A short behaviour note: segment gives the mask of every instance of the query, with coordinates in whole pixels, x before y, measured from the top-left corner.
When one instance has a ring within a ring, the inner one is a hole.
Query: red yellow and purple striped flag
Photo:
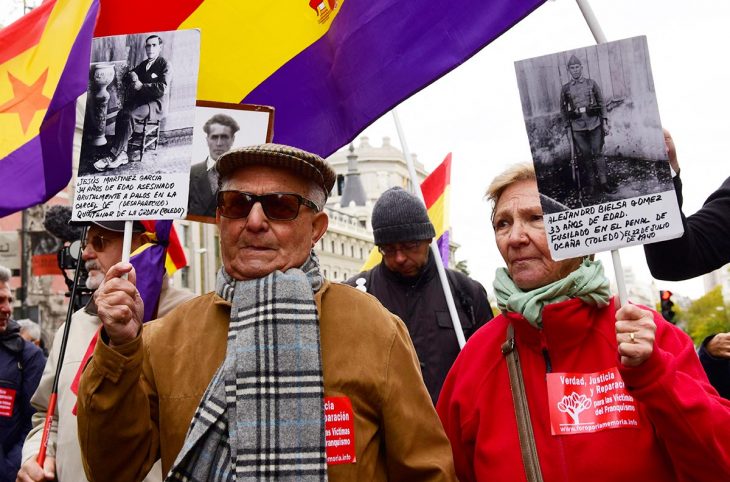
[[[450,181],[452,153],[449,153],[442,162],[420,185],[429,218],[434,227],[444,267],[448,267],[449,255],[449,230]],[[375,246],[371,251],[360,271],[366,271],[374,267],[381,262],[382,256]]]
[[[48,200],[67,185],[72,176],[72,148],[76,111],[76,99],[87,90],[92,33],[99,8],[99,0],[51,0],[44,3],[14,23],[0,31],[0,178],[6,181],[0,201],[0,217]]]
[[[171,220],[142,220],[147,235],[151,242],[142,245],[130,256],[130,263],[134,266],[137,277],[137,288],[144,303],[144,322],[154,319],[156,314],[165,272],[170,276],[178,269],[184,267],[187,263],[183,249],[180,243]]]
[[[421,189],[428,211],[429,217],[434,226],[438,240],[437,242],[444,267],[448,267],[450,253],[449,244],[449,228],[450,224],[449,215],[451,159],[452,155],[450,152],[441,164],[425,179],[421,185]]]
[[[327,156],[350,141],[367,126],[409,96],[428,85],[468,59],[539,6],[546,0],[463,0],[458,2],[439,0],[283,0],[268,2],[218,0],[101,0],[102,10],[95,34],[99,36],[177,29],[199,28],[201,32],[201,58],[198,99],[275,106],[274,141],[295,146]]]

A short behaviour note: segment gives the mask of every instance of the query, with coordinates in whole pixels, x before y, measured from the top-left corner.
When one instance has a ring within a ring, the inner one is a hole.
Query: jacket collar
[[[14,319],[8,319],[5,331],[0,334],[0,346],[14,353],[19,353],[23,351],[24,341],[20,334],[20,327]]]
[[[569,350],[584,342],[585,338],[590,336],[596,326],[606,315],[606,310],[610,313],[615,312],[613,297],[607,307],[600,308],[589,305],[579,299],[575,298],[565,301],[545,306],[543,313],[543,329],[539,330],[530,325],[522,315],[510,312],[503,315],[514,325],[516,341],[518,345],[523,345],[536,350],[547,348],[551,351]]]
[[[405,277],[397,272],[390,270],[385,264],[382,260],[378,266],[378,267],[383,275],[389,280],[405,286],[415,287],[428,282],[437,274],[437,270],[434,257],[430,247],[429,246],[427,263],[422,268],[418,275],[411,277]]]
[[[323,279],[323,283],[321,287],[314,295],[314,299],[318,313],[322,314],[321,313],[321,309],[322,299],[325,293],[329,288],[331,286],[331,282],[327,279]],[[213,301],[215,305],[222,305],[230,307],[231,303],[213,292],[214,301]]]

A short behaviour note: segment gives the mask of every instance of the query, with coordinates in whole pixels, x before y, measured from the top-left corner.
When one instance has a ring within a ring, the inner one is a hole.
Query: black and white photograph
[[[642,36],[557,53],[515,62],[516,73],[525,123],[538,182],[544,214],[548,215],[546,227],[557,237],[553,254],[567,247],[573,256],[675,236],[674,228],[666,226],[647,239],[640,239],[617,232],[633,226],[633,219],[613,218],[603,212],[637,208],[638,225],[650,224],[654,217],[660,216],[662,221],[675,218],[678,212],[651,70],[647,40]],[[583,236],[560,238],[562,222],[568,217],[581,214],[602,215],[592,226],[575,221],[583,234],[606,234],[592,232],[602,221],[611,221],[604,229],[615,233],[600,241],[591,242]],[[659,198],[649,202],[640,201],[644,197],[655,195]],[[585,246],[586,240],[593,248]]]
[[[194,114],[200,51],[200,32],[196,29],[94,38],[92,50],[84,125],[73,219],[140,219],[182,217],[186,209],[188,176],[192,153]],[[152,202],[155,192],[176,195]],[[145,202],[131,203],[132,197]],[[93,187],[102,185],[101,194]]]
[[[556,204],[544,206],[545,212],[571,209],[670,190],[672,185],[649,60],[646,37],[636,37],[520,61],[515,63],[525,123],[541,192]]]
[[[273,118],[274,112],[272,107],[255,105],[225,103],[209,101],[198,101],[195,116],[195,123],[193,139],[193,158],[190,175],[187,219],[211,223],[215,223],[216,199],[218,184],[218,174],[214,164],[222,154],[233,148],[241,147],[270,142],[273,136]]]

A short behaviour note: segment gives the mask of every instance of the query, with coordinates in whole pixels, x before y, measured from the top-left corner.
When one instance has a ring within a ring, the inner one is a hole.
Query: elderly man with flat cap
[[[436,233],[423,202],[398,186],[384,192],[374,205],[371,219],[374,241],[382,255],[382,261],[369,271],[359,273],[345,282],[375,296],[387,309],[401,318],[406,324],[418,355],[424,380],[432,400],[435,405],[445,378],[460,350],[447,305],[446,299],[435,264],[442,261],[434,256],[429,246]],[[447,269],[446,273],[464,335],[467,339],[493,316],[484,286],[458,271]]]
[[[51,480],[81,482],[86,480],[82,464],[77,429],[77,405],[78,379],[81,375],[82,366],[101,326],[96,304],[93,299],[86,306],[73,314],[70,325],[62,324],[58,329],[40,382],[31,402],[36,411],[32,421],[33,426],[23,445],[23,463],[17,478],[19,482]],[[110,268],[122,259],[124,221],[100,221],[90,224],[81,256],[88,273],[86,285],[91,291],[99,288]],[[43,469],[36,462],[42,441],[43,429],[59,359],[64,330],[70,329],[58,385],[58,403],[55,411],[53,428],[49,436],[47,455]],[[161,316],[193,297],[191,292],[170,287],[166,275],[163,279],[156,312]],[[140,222],[134,221],[131,245],[132,251],[151,241],[151,236]],[[163,475],[157,465],[145,478],[146,482],[160,481]]]
[[[328,227],[328,217],[322,210],[336,173],[319,156],[287,146],[268,144],[231,150],[216,161],[220,185],[217,215],[223,264],[218,274],[216,290],[190,301],[164,317],[142,326],[134,270],[126,263],[112,267],[96,297],[104,327],[92,360],[82,376],[79,401],[80,440],[91,481],[138,481],[158,457],[170,480],[207,481],[253,480],[318,481],[455,480],[450,447],[422,381],[414,348],[403,323],[373,298],[345,285],[329,283],[322,275],[312,249]]]

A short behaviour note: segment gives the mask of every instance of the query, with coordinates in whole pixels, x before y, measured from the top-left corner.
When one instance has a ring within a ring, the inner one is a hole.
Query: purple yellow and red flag
[[[451,170],[452,153],[448,153],[443,162],[423,180],[420,186],[429,218],[434,227],[443,265],[448,268],[449,254],[449,218]],[[382,256],[375,246],[371,251],[360,271],[366,271],[374,267],[381,262]]]
[[[130,257],[130,263],[134,266],[137,276],[137,288],[144,303],[144,314],[143,323],[155,318],[165,273],[169,276],[173,275],[176,270],[184,267],[187,263],[185,254],[174,227],[172,220],[142,220],[149,241],[135,250]]]
[[[326,156],[349,142],[366,127],[408,97],[464,62],[539,6],[546,0],[462,0],[458,2],[439,0],[282,0],[270,2],[215,0],[101,0],[101,12],[95,35],[99,36],[167,30],[197,28],[201,29],[201,59],[197,99],[239,103],[269,105],[275,108],[274,142],[291,145]]]
[[[99,0],[49,0],[4,29],[0,30],[0,179],[6,180],[0,200],[0,217],[48,200],[67,185],[72,176],[72,146],[76,115],[76,99],[87,90],[92,35],[99,8]]]

